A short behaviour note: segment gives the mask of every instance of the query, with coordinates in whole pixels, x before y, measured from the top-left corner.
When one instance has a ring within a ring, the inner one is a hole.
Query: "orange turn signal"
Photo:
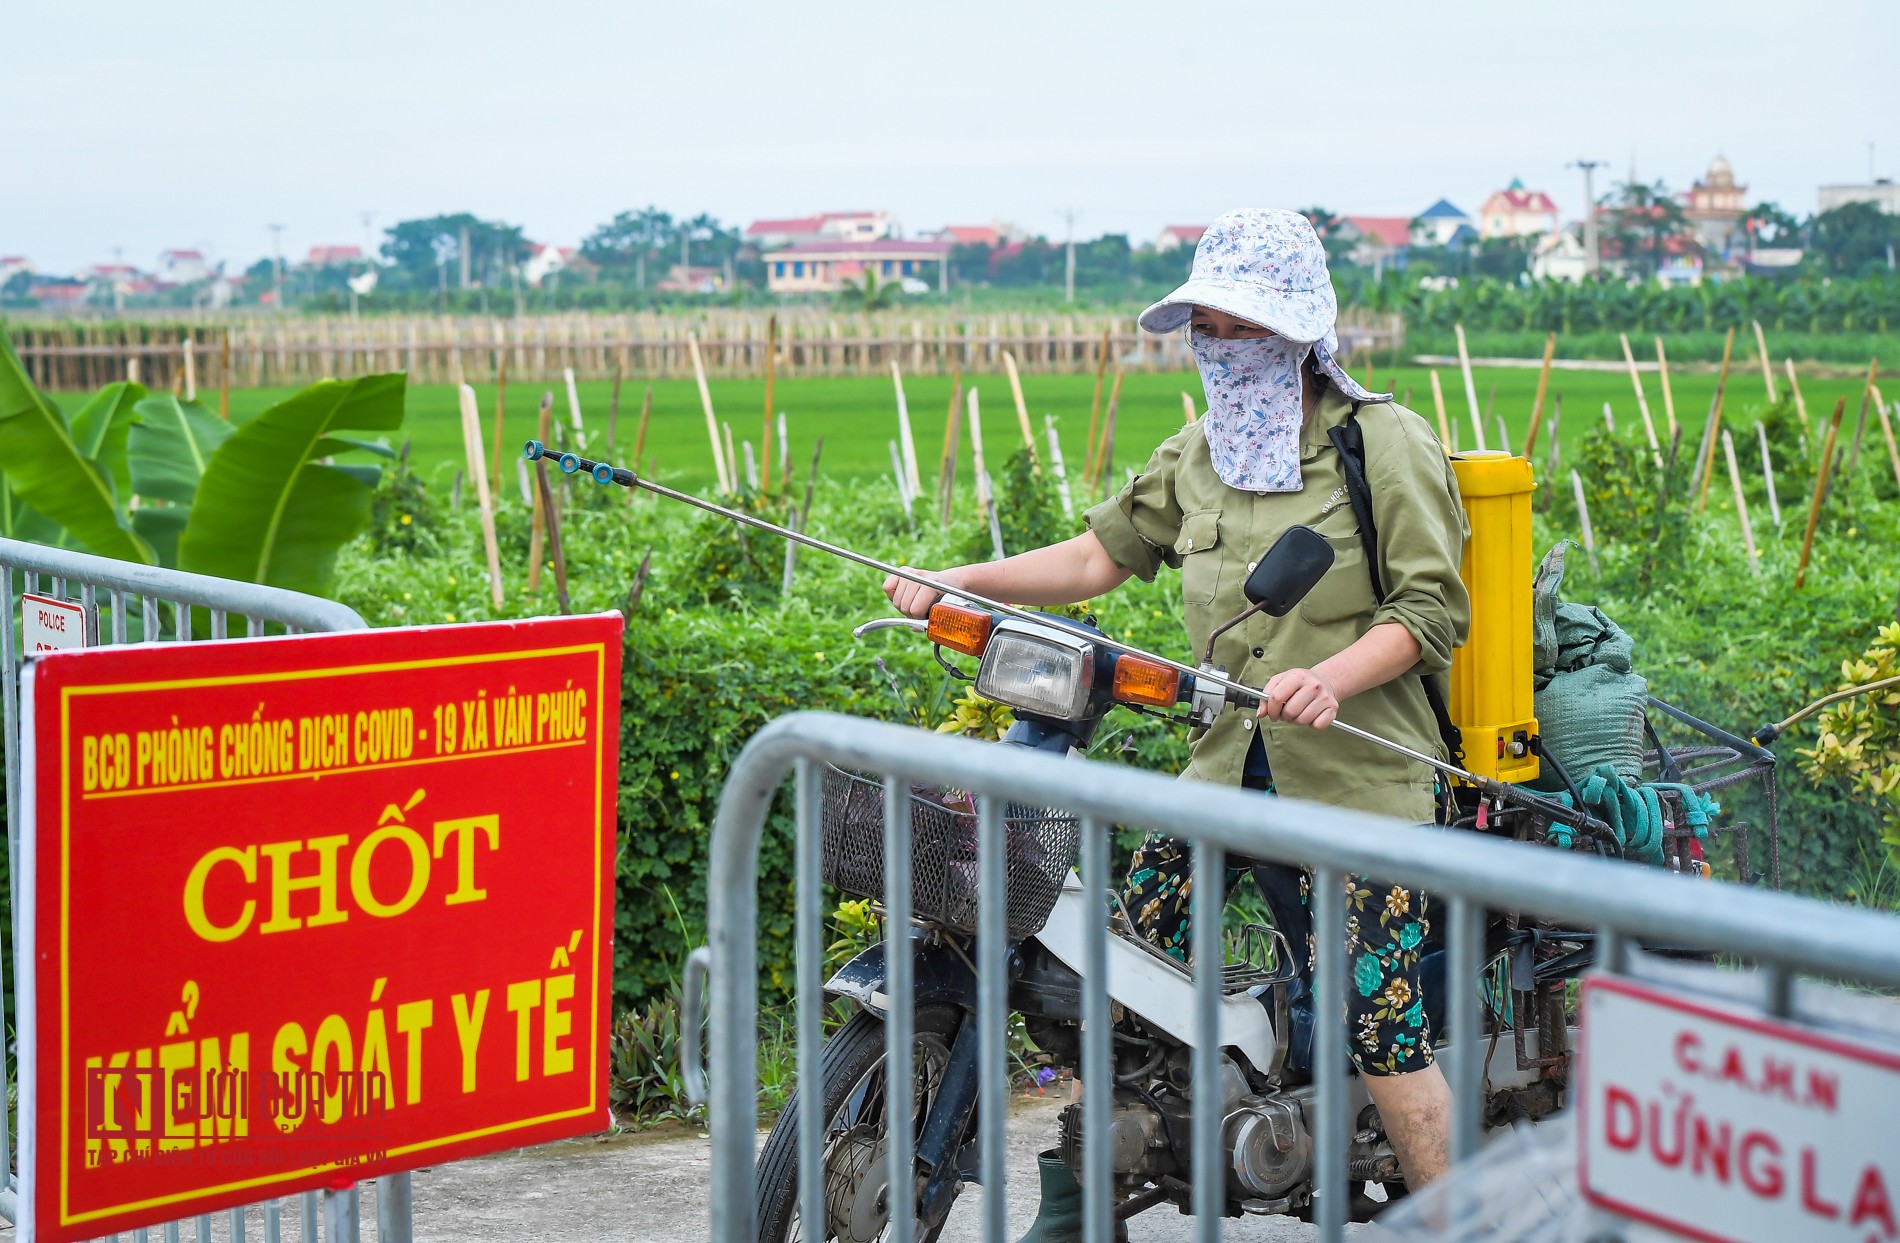
[[[1112,687],[1113,698],[1118,701],[1164,707],[1177,703],[1179,687],[1179,672],[1167,666],[1130,655],[1122,655],[1115,664]]]
[[[995,620],[990,612],[937,602],[930,611],[927,627],[928,638],[935,644],[972,656],[981,656],[987,645]]]

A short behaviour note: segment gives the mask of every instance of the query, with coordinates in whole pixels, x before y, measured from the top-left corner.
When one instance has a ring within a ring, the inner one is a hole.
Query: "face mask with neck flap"
[[[1293,492],[1301,490],[1302,372],[1313,345],[1293,342],[1279,336],[1225,340],[1192,331],[1190,341],[1203,381],[1209,409],[1202,422],[1216,473],[1229,487],[1252,492]]]

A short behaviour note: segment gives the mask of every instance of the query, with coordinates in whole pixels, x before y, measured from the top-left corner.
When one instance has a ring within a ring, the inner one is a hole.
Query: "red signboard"
[[[618,615],[50,653],[27,667],[24,725],[24,949],[36,973],[22,995],[24,1237],[78,1240],[311,1188],[600,1129],[609,1123],[606,1083],[621,632]]]

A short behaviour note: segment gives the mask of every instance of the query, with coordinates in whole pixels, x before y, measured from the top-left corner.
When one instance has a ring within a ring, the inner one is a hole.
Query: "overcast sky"
[[[1324,206],[1342,214],[1413,215],[1443,195],[1469,212],[1515,174],[1575,216],[1583,199],[1575,158],[1608,159],[1598,187],[1629,172],[1681,189],[1724,151],[1751,195],[1812,212],[1817,184],[1867,178],[1870,141],[1882,176],[1900,168],[1900,5],[1891,0],[1671,0],[1433,4],[1370,0],[1350,4],[1022,2],[772,4],[331,0],[321,4],[19,0],[9,6],[0,83],[0,254],[24,253],[46,272],[111,259],[114,247],[144,267],[164,248],[199,246],[240,266],[270,251],[269,223],[282,223],[288,256],[317,243],[363,243],[366,210],[380,230],[396,220],[462,209],[524,225],[532,239],[571,244],[619,210],[653,204],[677,214],[707,211],[730,223],[830,209],[889,208],[909,231],[1002,218],[1060,239],[1063,208],[1075,208],[1078,236],[1124,231],[1139,242],[1167,223],[1202,222],[1232,205]]]

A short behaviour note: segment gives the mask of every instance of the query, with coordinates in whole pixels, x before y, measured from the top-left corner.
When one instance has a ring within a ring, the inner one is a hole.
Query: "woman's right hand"
[[[931,607],[945,594],[935,589],[921,585],[892,574],[885,580],[884,592],[899,612],[914,619],[926,619]],[[940,571],[924,571],[902,566],[908,572],[923,574],[954,587],[960,586],[962,566]]]

